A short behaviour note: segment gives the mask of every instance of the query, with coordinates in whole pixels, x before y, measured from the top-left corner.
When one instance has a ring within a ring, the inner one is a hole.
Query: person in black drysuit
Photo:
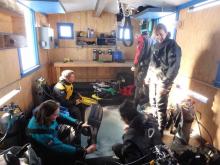
[[[138,45],[137,46],[134,59],[134,66],[132,66],[131,70],[133,71],[137,70],[137,75],[135,81],[135,89],[134,100],[136,105],[140,103],[141,103],[141,96],[143,95],[148,97],[148,89],[146,85],[145,87],[144,80],[144,79],[146,76],[150,60],[150,49],[153,42],[153,40],[146,35],[141,34],[143,35],[138,35],[136,39]],[[148,98],[144,98],[145,100],[143,101],[148,102]]]
[[[178,73],[179,67],[180,67],[181,53],[181,49],[174,39],[169,39],[170,35],[167,31],[166,26],[162,24],[158,24],[154,29],[154,33],[157,43],[153,45],[151,52],[151,58],[147,75],[145,79],[145,83],[150,85],[149,86],[149,93],[150,103],[153,110],[158,121],[159,129],[162,135],[163,135],[163,131],[166,125],[166,121],[167,117],[166,113],[167,109],[168,99],[169,93],[171,89],[174,80]]]
[[[133,102],[129,100],[125,100],[120,106],[119,110],[122,120],[128,125],[125,129],[125,133],[123,135],[122,140],[123,138],[123,143],[119,143],[112,145],[112,149],[115,154],[119,159],[119,160],[109,157],[104,157],[86,160],[87,164],[90,165],[94,164],[98,165],[102,165],[104,164],[109,165],[118,164],[114,162],[127,163],[132,163],[132,165],[139,165],[147,162],[151,160],[152,157],[150,148],[155,147],[153,146],[162,144],[160,133],[158,129],[157,122],[154,118],[153,116],[145,116],[145,115],[138,112]],[[139,161],[136,161],[141,158],[145,157]]]
[[[59,79],[59,82],[55,85],[53,90],[53,94],[56,100],[57,101],[63,106],[67,108],[68,108],[69,112],[71,117],[75,118],[80,121],[83,121],[84,123],[85,115],[85,107],[82,105],[81,100],[79,96],[74,88],[74,84],[73,84],[75,80],[75,76],[74,71],[70,70],[64,70],[61,75]]]

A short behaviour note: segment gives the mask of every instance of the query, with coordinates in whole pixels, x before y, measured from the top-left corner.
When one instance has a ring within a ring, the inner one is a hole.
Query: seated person
[[[74,71],[70,70],[64,70],[61,75],[59,79],[59,82],[54,86],[53,93],[56,100],[57,101],[61,104],[61,106],[68,108],[71,117],[72,117],[84,122],[85,110],[85,109],[81,103],[81,101],[77,93],[74,89],[74,85],[73,84],[75,80],[75,76]]]
[[[121,162],[124,163],[130,163],[139,159],[146,155],[150,152],[150,148],[156,145],[162,144],[160,133],[157,127],[157,123],[154,119],[149,116],[146,116],[138,112],[135,107],[134,103],[128,100],[125,100],[120,106],[119,110],[122,120],[128,125],[125,129],[125,132],[123,136],[123,144],[115,144],[112,148],[116,156],[119,157]],[[138,164],[142,163],[140,161],[136,163]],[[145,159],[144,161],[150,161],[146,159]]]
[[[60,124],[64,124],[69,125],[74,127],[78,127],[79,126],[79,122],[77,120],[63,114],[59,112],[59,103],[56,102],[52,100],[47,100],[39,105],[35,111],[33,116],[29,122],[27,130],[32,139],[41,144],[47,148],[53,151],[62,153],[63,154],[73,155],[73,157],[76,155],[81,155],[82,157],[86,154],[93,153],[96,149],[96,145],[94,144],[90,145],[89,147],[85,149],[79,146],[78,147],[74,146],[74,138],[70,137],[73,136],[71,132],[69,132],[69,135],[63,135],[59,131],[60,127],[61,129],[63,128],[59,126],[65,126],[63,125],[58,125]]]

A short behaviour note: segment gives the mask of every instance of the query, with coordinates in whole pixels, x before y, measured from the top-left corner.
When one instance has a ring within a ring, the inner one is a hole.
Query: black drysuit
[[[144,79],[146,76],[150,60],[150,52],[151,46],[153,42],[153,40],[149,38],[145,38],[144,36],[144,41],[142,50],[141,51],[139,56],[137,65],[135,65],[135,68],[137,68],[137,74],[135,82],[135,86],[136,86],[134,98],[135,104],[138,104],[141,98],[141,96],[142,94],[146,96],[148,96],[148,91],[144,85]]]
[[[134,164],[140,164],[144,162],[150,161],[151,156],[150,151],[151,153],[150,148],[154,147],[153,146],[162,144],[161,137],[159,132],[157,123],[153,117],[151,116],[146,117],[142,114],[140,114],[135,117],[134,118],[129,125],[129,127],[125,134],[123,136],[123,144],[115,144],[112,148],[115,153],[120,159],[122,163],[130,163],[139,159],[147,155],[150,155],[141,161],[138,161],[138,162]]]
[[[151,54],[151,59],[146,79],[150,80],[149,81],[149,95],[151,107],[153,108],[156,113],[156,117],[158,118],[159,130],[163,130],[166,124],[166,113],[169,93],[171,89],[174,80],[178,73],[179,67],[180,67],[181,53],[181,49],[175,41],[176,40],[169,39],[168,37],[161,43],[157,43],[152,47]]]

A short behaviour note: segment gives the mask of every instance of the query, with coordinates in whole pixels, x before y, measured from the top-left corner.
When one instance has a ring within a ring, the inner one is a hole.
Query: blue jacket
[[[72,125],[76,125],[77,121],[77,120],[61,113],[59,115],[59,119],[61,119],[59,123],[58,122],[57,120],[52,122],[49,127],[47,126],[38,124],[34,115],[29,122],[28,127],[28,129],[35,130],[37,129],[49,131],[50,133],[43,134],[39,133],[30,133],[31,137],[38,142],[42,144],[52,150],[64,153],[73,154],[77,152],[78,150],[79,149],[71,145],[65,144],[60,140],[58,138],[58,124],[62,122],[63,124]]]

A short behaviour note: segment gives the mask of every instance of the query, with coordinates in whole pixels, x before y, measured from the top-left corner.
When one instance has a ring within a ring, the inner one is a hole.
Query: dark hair
[[[123,119],[127,119],[128,121],[129,122],[133,120],[134,118],[135,117],[139,114],[134,103],[135,102],[133,102],[130,100],[127,99],[120,105],[119,110],[120,114]]]
[[[162,30],[166,32],[167,34],[167,29],[165,25],[161,23],[157,24],[154,28],[155,33],[156,32],[160,30]]]
[[[49,126],[50,122],[49,118],[59,107],[59,103],[58,103],[53,100],[48,100],[44,102],[39,105],[34,113],[34,115],[37,121],[40,125],[45,125]]]
[[[169,39],[171,35],[169,31],[168,33],[166,26],[164,24],[160,23],[158,24],[154,27],[154,33],[160,31],[158,30],[162,30],[166,32]]]

